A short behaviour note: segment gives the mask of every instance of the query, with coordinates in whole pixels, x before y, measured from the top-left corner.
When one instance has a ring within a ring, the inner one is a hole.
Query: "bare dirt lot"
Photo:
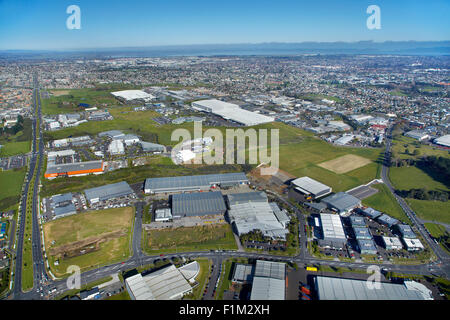
[[[70,92],[70,90],[50,90],[50,92],[54,95],[52,96],[57,96],[68,95]]]
[[[324,162],[317,165],[338,174],[342,174],[356,169],[364,166],[372,162],[370,160],[356,155],[348,154],[329,161]]]

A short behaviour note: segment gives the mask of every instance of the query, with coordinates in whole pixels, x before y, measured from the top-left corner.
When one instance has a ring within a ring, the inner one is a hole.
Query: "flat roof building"
[[[257,260],[256,263],[251,292],[250,300],[285,300],[285,289],[286,267],[285,263]]]
[[[233,273],[232,282],[242,283],[246,282],[247,283],[251,283],[253,279],[254,269],[254,265],[246,264],[242,264],[238,263],[237,265],[236,263]]]
[[[143,141],[139,141],[139,143],[141,146],[144,152],[164,152],[165,150],[165,146],[158,144]]]
[[[322,239],[319,239],[319,245],[323,247],[327,247],[341,249],[345,246],[347,239],[345,234],[340,216],[335,214],[331,214],[321,213],[320,216],[320,220],[322,232]]]
[[[247,184],[248,180],[246,176],[242,171],[237,173],[211,174],[206,175],[186,176],[182,176],[158,178],[150,178],[146,179],[144,189],[146,194],[153,193],[172,193],[188,191],[193,191],[208,190],[214,186],[230,186],[242,184]]]
[[[403,247],[401,242],[399,238],[397,237],[389,237],[384,236],[382,237],[384,245],[384,246],[386,250],[401,250]]]
[[[362,254],[377,254],[377,249],[372,239],[357,239],[358,249],[359,247],[359,252]]]
[[[209,100],[204,100],[192,102],[191,106],[197,110],[203,111],[215,114],[227,120],[231,120],[238,123],[242,124],[245,126],[252,126],[265,123],[273,122],[275,119],[272,117],[267,116],[254,112],[248,111],[239,107],[238,105],[221,101],[216,99]]]
[[[91,204],[115,198],[118,198],[131,195],[134,195],[134,192],[128,184],[127,182],[123,181],[116,183],[107,185],[88,189],[84,190],[87,199]]]
[[[408,238],[412,239],[417,238],[416,234],[414,232],[411,227],[411,226],[404,224],[398,224],[397,223],[396,228],[399,232],[403,238]]]
[[[399,221],[397,219],[393,218],[386,214],[383,214],[377,218],[377,220],[378,222],[387,226],[390,228],[394,226],[394,225],[399,223]]]
[[[335,194],[334,194],[323,199],[321,200],[326,204],[327,204],[329,208],[336,211],[341,214],[346,213],[361,205],[361,200],[347,193],[343,192],[339,192]]]
[[[445,135],[435,139],[434,142],[436,144],[447,147],[450,147],[450,133],[449,135]]]
[[[215,192],[209,192],[187,193],[178,194],[172,195],[171,199],[172,205],[172,216],[175,217],[198,216],[213,215],[223,215],[226,211],[226,207],[224,199],[222,194],[219,190]]]
[[[146,101],[144,102],[150,101],[156,97],[152,95],[145,92],[141,90],[123,90],[121,91],[111,92],[111,94],[115,96],[117,98],[119,98],[126,101],[141,100]]]
[[[430,137],[425,131],[419,130],[413,130],[405,133],[405,136],[407,136],[415,139],[421,141],[430,138]]]
[[[424,248],[424,247],[420,240],[418,239],[402,238],[403,243],[405,244],[405,248],[409,251],[416,251],[423,250]]]
[[[368,288],[366,280],[359,280],[320,276],[315,277],[315,284],[317,293],[319,300],[433,300],[431,292],[424,286],[416,282],[406,280],[404,284],[398,284],[382,282],[379,282],[380,287]]]
[[[104,172],[104,162],[101,160],[93,160],[95,161],[80,162],[74,163],[60,164],[52,166],[48,166],[44,176],[49,179],[55,178],[59,176],[81,176],[91,174],[99,174]]]
[[[349,217],[350,222],[353,227],[365,227],[366,225],[366,223],[364,217],[362,217],[353,215]]]
[[[305,177],[297,178],[290,183],[294,186],[294,189],[300,192],[306,196],[315,199],[326,195],[332,192],[332,188],[317,181],[306,176]]]
[[[383,214],[381,212],[369,207],[369,208],[362,209],[358,212],[366,216],[371,219],[375,219]]]
[[[172,220],[172,216],[171,209],[169,208],[163,208],[155,210],[154,221],[158,222],[163,221],[168,221]]]
[[[364,226],[365,227],[353,227],[354,235],[355,233],[355,238],[359,240],[360,239],[364,239],[368,240],[372,239],[372,236],[368,228]]]

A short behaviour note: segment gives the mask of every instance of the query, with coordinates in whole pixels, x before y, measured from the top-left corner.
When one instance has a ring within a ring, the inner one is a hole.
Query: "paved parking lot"
[[[21,168],[27,165],[27,162],[28,156],[24,155],[16,155],[18,156],[13,156],[5,158],[0,158],[0,166],[3,170],[7,170]]]
[[[362,200],[371,196],[377,193],[378,191],[378,190],[369,186],[361,186],[357,188],[356,188],[351,191],[348,191],[347,193],[361,200]]]

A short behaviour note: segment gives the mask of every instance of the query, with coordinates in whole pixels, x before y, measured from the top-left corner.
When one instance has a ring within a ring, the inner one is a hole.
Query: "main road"
[[[42,251],[38,214],[39,210],[38,191],[44,148],[41,129],[37,125],[36,116],[33,120],[33,151],[27,179],[24,188],[22,199],[17,241],[17,249],[14,279],[14,288],[9,297],[13,299],[42,299],[52,290],[54,296],[68,290],[65,279],[49,280],[46,271]],[[258,253],[231,251],[187,252],[171,254],[166,254],[164,258],[181,257],[205,257],[219,262],[226,258],[237,257],[274,260],[295,263],[301,266],[312,264],[361,269],[369,267],[370,263],[322,260],[309,255],[307,248],[307,235],[304,229],[306,222],[301,212],[284,198],[274,194],[278,199],[286,204],[295,212],[299,219],[299,232],[300,254],[294,257],[290,257]],[[382,168],[382,178],[414,225],[435,253],[439,260],[437,265],[428,264],[414,265],[397,265],[389,263],[377,264],[386,270],[402,273],[431,275],[436,274],[448,277],[449,271],[448,256],[430,237],[414,213],[401,198],[397,196],[388,178],[388,165],[387,161],[391,146],[391,141],[388,136],[385,153],[386,158]],[[132,255],[128,260],[87,271],[81,274],[81,282],[85,284],[101,279],[115,273],[151,264],[162,257],[158,256],[149,256],[143,253],[141,249],[142,219],[144,203],[137,201],[132,241]],[[34,185],[33,204],[33,230],[32,234],[34,286],[29,292],[21,292],[21,275],[23,240],[25,225],[26,203],[30,179],[36,169],[37,177]],[[41,103],[37,78],[35,74],[34,79],[35,109],[37,114],[37,118],[41,120]],[[210,283],[206,297],[212,298],[211,287],[214,283]],[[216,273],[220,265],[215,265]],[[215,279],[219,276],[215,274],[211,279]]]

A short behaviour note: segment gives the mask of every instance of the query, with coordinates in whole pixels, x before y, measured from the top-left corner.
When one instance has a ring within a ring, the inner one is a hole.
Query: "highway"
[[[48,291],[56,289],[52,297],[60,294],[67,290],[66,279],[45,281],[50,278],[46,272],[42,250],[39,224],[38,219],[38,189],[42,164],[44,148],[41,129],[37,127],[37,120],[33,119],[33,150],[28,173],[29,179],[37,169],[37,178],[34,186],[33,203],[33,234],[34,288],[28,292],[22,292],[21,285],[22,252],[24,236],[26,204],[29,182],[27,178],[21,202],[20,220],[17,228],[18,232],[15,270],[14,275],[14,287],[8,298],[29,300],[48,299]],[[365,269],[372,264],[360,262],[350,262],[323,260],[309,256],[307,248],[307,236],[305,230],[306,221],[300,210],[278,195],[271,193],[291,208],[299,218],[300,254],[294,257],[290,257],[257,253],[230,251],[187,252],[170,254],[166,254],[163,258],[182,257],[188,258],[203,257],[211,259],[216,263],[205,298],[213,299],[212,291],[219,276],[218,270],[222,261],[227,258],[238,257],[264,259],[296,263],[301,267],[314,264],[350,268]],[[381,268],[401,273],[448,276],[449,272],[449,257],[430,237],[414,213],[400,197],[396,195],[388,177],[388,167],[386,162],[391,148],[391,141],[389,137],[386,142],[385,161],[382,168],[382,178],[416,228],[435,253],[439,260],[437,264],[405,265],[395,265],[391,263],[376,264]],[[144,202],[135,202],[136,209],[131,246],[132,256],[125,261],[99,267],[81,274],[81,283],[86,284],[111,275],[118,272],[128,270],[150,264],[162,257],[158,256],[149,256],[143,253],[141,249],[142,221]],[[34,94],[38,102],[35,106],[39,118],[41,118],[41,106],[37,76],[34,74]],[[40,155],[38,164],[37,161],[38,155]]]

